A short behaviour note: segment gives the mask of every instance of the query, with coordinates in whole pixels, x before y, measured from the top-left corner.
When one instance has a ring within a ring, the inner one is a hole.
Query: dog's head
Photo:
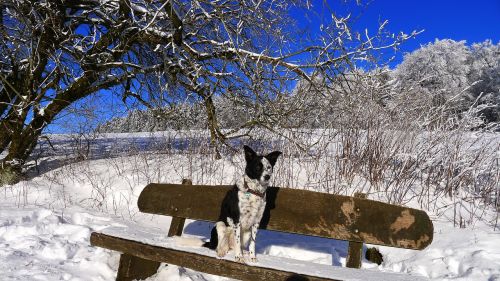
[[[272,175],[274,166],[278,158],[282,153],[279,151],[275,151],[270,153],[266,155],[259,155],[253,150],[249,147],[245,145],[244,148],[246,164],[245,172],[247,176],[251,179],[258,180],[262,186],[267,186]]]

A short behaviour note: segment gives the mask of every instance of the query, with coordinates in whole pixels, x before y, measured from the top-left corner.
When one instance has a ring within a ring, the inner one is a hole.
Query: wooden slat
[[[260,228],[271,230],[301,234],[381,245],[412,249],[422,249],[431,243],[433,236],[433,226],[428,216],[424,211],[392,205],[375,201],[345,196],[327,194],[309,191],[274,187],[269,187],[267,194],[267,206]],[[175,184],[149,184],[142,192],[138,201],[139,210],[148,213],[188,218],[197,220],[214,221],[218,218],[222,199],[231,186],[210,186],[194,185],[190,186]]]
[[[335,280],[311,276],[300,275],[290,272],[286,272],[268,268],[250,266],[232,261],[224,260],[182,251],[154,246],[135,241],[93,232],[90,239],[92,245],[126,253],[136,256],[142,259],[151,260],[157,262],[163,262],[189,268],[194,270],[216,275],[244,280],[305,280],[316,281]]]

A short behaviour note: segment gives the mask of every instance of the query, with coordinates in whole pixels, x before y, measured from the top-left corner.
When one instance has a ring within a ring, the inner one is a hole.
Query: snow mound
[[[500,280],[500,234],[492,230],[490,231],[475,229],[461,229],[450,226],[441,222],[434,222],[435,233],[434,240],[430,246],[422,251],[406,251],[394,248],[382,247],[381,251],[384,256],[384,263],[382,266],[388,270],[400,272],[412,272],[419,273],[432,279],[437,280]]]
[[[0,208],[0,261],[0,271],[2,275],[1,279],[5,281],[16,280],[111,280],[115,279],[118,260],[118,255],[102,249],[90,246],[88,240],[91,232],[102,227],[110,219],[97,217],[84,212],[59,213],[43,208],[26,208],[20,209]]]

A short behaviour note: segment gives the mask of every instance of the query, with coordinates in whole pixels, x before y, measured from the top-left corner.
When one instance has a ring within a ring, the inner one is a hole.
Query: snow
[[[64,142],[67,136],[52,137],[56,151],[38,162],[46,166],[41,173],[15,185],[0,188],[0,280],[115,280],[120,253],[90,246],[89,237],[92,232],[111,232],[119,229],[122,234],[144,232],[167,233],[170,217],[141,214],[137,208],[137,197],[148,182],[162,182],[179,183],[181,179],[190,176],[195,183],[216,184],[230,184],[241,168],[241,158],[212,160],[197,155],[171,154],[151,155],[152,145],[140,145],[148,153],[133,155],[109,154],[111,147],[121,147],[122,143],[132,141],[140,143],[146,139],[160,139],[162,134],[109,134],[97,142],[101,156],[77,163],[66,163],[63,151],[71,151],[71,146]],[[449,208],[436,213],[428,212],[434,223],[434,239],[430,246],[421,251],[417,251],[377,246],[383,255],[385,261],[379,266],[364,259],[362,267],[375,275],[383,272],[411,274],[434,280],[500,280],[500,232],[490,224],[480,221],[465,229],[454,227],[449,217],[453,217],[453,209]],[[307,266],[321,274],[322,270],[348,274],[351,269],[346,269],[347,243],[342,241],[260,230],[257,241],[258,266],[286,267],[291,265],[295,271]],[[229,280],[223,278],[173,266],[162,266],[156,275],[148,280]],[[187,220],[184,234],[208,238],[212,224]],[[169,243],[162,236],[150,243]],[[409,201],[409,207],[419,207],[418,202]],[[145,234],[143,240],[151,239]]]
[[[500,280],[500,233],[491,229],[477,228],[479,229],[465,229],[455,228],[447,223],[443,223],[438,221],[433,221],[435,230],[434,239],[430,246],[423,251],[412,251],[410,252],[386,247],[382,247],[381,251],[384,256],[387,269],[391,269],[395,271],[406,271],[419,273],[434,280]]]
[[[90,215],[88,212],[75,210],[55,211],[39,207],[29,207],[17,208],[10,205],[1,204],[0,213],[0,271],[2,275],[1,279],[6,281],[11,280],[114,280],[118,263],[118,256],[106,250],[89,246],[89,236],[91,232],[110,224],[108,218]]]
[[[402,281],[409,280],[426,280],[426,279],[415,275],[397,274],[388,274],[375,270],[361,270],[342,267],[334,267],[330,265],[309,262],[301,260],[269,255],[264,255],[260,254],[257,263],[249,263],[253,266],[265,268],[272,268],[284,271],[313,275],[326,278],[330,278],[344,280],[366,280],[368,275],[371,281],[394,280],[398,280]],[[140,228],[136,227],[114,227],[104,229],[101,233],[129,240],[140,241],[145,244],[189,252],[211,257],[216,258],[215,252],[206,248],[181,247],[175,244],[175,239],[165,237],[165,233],[160,230],[144,227]],[[234,254],[230,253],[222,259],[227,260],[234,261]],[[297,249],[291,249],[292,256],[296,250],[297,254],[304,253],[304,251]]]
[[[131,9],[137,12],[147,14],[151,12],[146,8],[131,2],[130,5]]]

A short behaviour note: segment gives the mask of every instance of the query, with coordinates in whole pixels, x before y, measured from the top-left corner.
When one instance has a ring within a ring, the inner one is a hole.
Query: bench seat
[[[215,252],[206,248],[200,248],[186,247],[175,245],[173,239],[158,229],[137,226],[110,227],[91,234],[91,244],[97,246],[121,252],[147,260],[177,265],[212,274],[234,278],[238,276],[245,280],[326,280],[362,280],[385,281],[396,280],[400,281],[429,280],[424,277],[415,275],[384,272],[368,269],[358,269],[339,267],[280,257],[258,254],[258,262],[250,264],[250,266],[234,262],[234,255],[229,254],[222,259],[216,258]]]

